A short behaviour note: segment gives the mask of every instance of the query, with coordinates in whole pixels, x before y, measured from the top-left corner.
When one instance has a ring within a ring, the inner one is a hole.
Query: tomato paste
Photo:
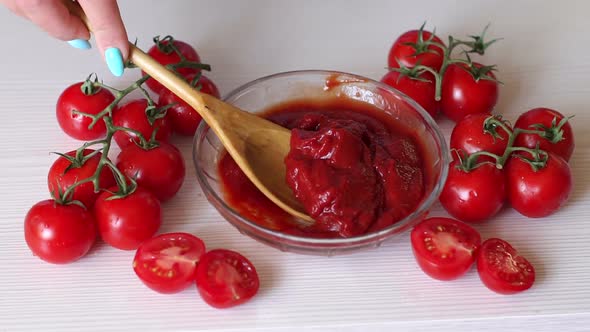
[[[316,222],[311,226],[303,226],[271,202],[254,187],[227,153],[219,161],[219,170],[226,198],[232,207],[248,218],[267,228],[297,235],[315,237],[352,237],[379,230],[399,221],[416,209],[424,194],[424,175],[422,149],[414,133],[399,125],[393,117],[368,104],[342,98],[337,98],[328,101],[300,100],[288,102],[269,109],[264,115],[268,119],[292,130],[291,149],[285,160],[287,172],[287,182],[308,213]]]

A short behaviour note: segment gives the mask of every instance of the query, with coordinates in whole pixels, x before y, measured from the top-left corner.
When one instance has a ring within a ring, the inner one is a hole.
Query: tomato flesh
[[[425,273],[434,279],[443,280],[453,280],[465,274],[475,261],[475,255],[481,243],[481,236],[474,228],[460,221],[449,218],[437,218],[427,218],[414,227],[411,233],[411,242],[414,255],[418,264]]]
[[[477,263],[477,267],[480,278],[486,287],[495,292],[502,294],[512,294],[529,289],[533,284],[535,280],[535,270],[532,264],[526,258],[522,256],[507,242],[501,239],[495,238],[490,238],[483,243],[478,254]]]
[[[202,256],[197,268],[197,273],[196,284],[199,292],[204,301],[214,308],[226,308],[235,306],[246,302],[252,298],[258,291],[259,287],[259,278],[256,270],[253,264],[245,257],[234,251],[223,249],[217,249],[208,252]]]
[[[205,252],[205,244],[201,239],[191,234],[178,232],[162,234],[152,238],[142,243],[137,250],[133,263],[133,268],[136,274],[143,283],[154,291],[167,294],[180,292],[194,283],[196,278],[196,267],[201,257]]]

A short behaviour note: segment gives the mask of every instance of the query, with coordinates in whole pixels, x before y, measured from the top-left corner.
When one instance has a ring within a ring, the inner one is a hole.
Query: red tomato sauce
[[[425,171],[423,165],[423,150],[414,133],[399,125],[395,119],[370,105],[348,99],[334,99],[328,101],[299,100],[281,104],[266,111],[263,116],[272,121],[292,130],[291,149],[285,160],[287,171],[287,182],[308,213],[316,222],[311,226],[304,226],[265,197],[244,175],[228,153],[224,153],[218,164],[219,172],[226,199],[233,208],[249,219],[266,228],[300,236],[330,238],[352,237],[380,230],[397,222],[415,210],[424,196]]]

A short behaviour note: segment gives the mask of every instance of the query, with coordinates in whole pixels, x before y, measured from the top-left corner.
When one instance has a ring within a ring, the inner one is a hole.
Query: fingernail
[[[79,49],[89,49],[91,48],[91,44],[86,40],[82,39],[74,39],[67,42],[73,47]]]
[[[122,55],[119,49],[115,48],[108,48],[105,52],[105,58],[107,65],[109,69],[113,75],[118,77],[123,75],[124,65]]]

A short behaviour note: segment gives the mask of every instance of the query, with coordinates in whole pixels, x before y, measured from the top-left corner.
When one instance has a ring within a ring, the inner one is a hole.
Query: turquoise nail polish
[[[108,67],[113,75],[118,77],[123,75],[124,65],[122,55],[119,49],[115,48],[108,48],[105,52],[105,59]]]
[[[86,40],[82,39],[74,39],[67,42],[73,47],[79,49],[89,49],[91,48],[91,44]]]

